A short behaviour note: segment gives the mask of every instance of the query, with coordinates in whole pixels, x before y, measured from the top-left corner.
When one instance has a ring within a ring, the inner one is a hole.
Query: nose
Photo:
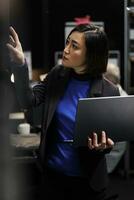
[[[67,55],[70,51],[69,45],[66,45],[64,49],[64,51]]]

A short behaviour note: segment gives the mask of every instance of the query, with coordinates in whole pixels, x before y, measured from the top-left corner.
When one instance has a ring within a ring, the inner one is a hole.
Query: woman
[[[100,28],[91,24],[77,25],[70,33],[66,41],[65,48],[63,52],[62,64],[53,68],[48,74],[45,80],[36,86],[35,86],[32,91],[28,88],[29,79],[28,81],[27,68],[24,56],[20,42],[17,34],[13,28],[10,28],[11,36],[10,41],[7,45],[10,52],[11,58],[15,64],[13,68],[16,81],[16,91],[23,93],[24,99],[20,99],[23,106],[36,106],[44,103],[42,126],[41,141],[39,151],[39,158],[42,168],[44,184],[42,189],[44,193],[44,199],[52,199],[57,197],[59,199],[68,199],[79,198],[83,199],[87,198],[97,200],[108,199],[106,194],[107,182],[107,176],[105,154],[107,152],[113,147],[114,143],[111,139],[107,137],[105,131],[102,130],[100,141],[98,138],[97,133],[92,133],[93,136],[87,138],[87,147],[74,148],[70,143],[64,143],[64,140],[73,139],[76,109],[77,103],[79,98],[93,97],[112,96],[120,95],[118,89],[111,83],[103,78],[102,74],[106,71],[108,56],[108,40],[105,32]],[[21,88],[17,87],[21,84]]]

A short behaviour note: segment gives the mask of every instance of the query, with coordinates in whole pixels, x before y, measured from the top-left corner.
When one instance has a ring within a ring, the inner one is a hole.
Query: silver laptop
[[[100,134],[101,131],[106,131],[108,137],[110,137],[114,142],[121,141],[130,141],[134,140],[134,95],[130,95],[126,96],[120,96],[106,97],[79,99],[77,109],[76,115],[75,134],[73,142],[74,146],[83,146],[87,145],[87,139],[88,135],[89,135],[95,131],[96,133]]]

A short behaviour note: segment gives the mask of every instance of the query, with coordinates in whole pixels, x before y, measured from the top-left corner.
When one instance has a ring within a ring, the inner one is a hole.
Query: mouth
[[[68,60],[68,58],[64,56],[63,55],[63,60]]]

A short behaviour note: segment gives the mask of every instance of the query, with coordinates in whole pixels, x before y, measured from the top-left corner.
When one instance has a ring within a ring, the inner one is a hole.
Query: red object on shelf
[[[84,16],[86,17],[76,17],[74,18],[76,25],[83,24],[88,24],[92,21],[91,20],[89,15]]]

